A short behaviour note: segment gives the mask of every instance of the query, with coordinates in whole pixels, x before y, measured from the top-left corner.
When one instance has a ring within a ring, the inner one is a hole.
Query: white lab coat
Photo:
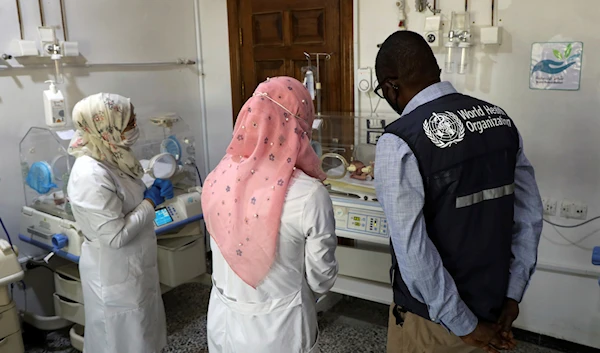
[[[166,344],[166,322],[158,275],[157,260],[157,246],[153,223],[154,210],[151,204],[142,200],[145,187],[141,180],[135,180],[120,171],[84,155],[77,159],[70,174],[68,192],[74,216],[86,239],[82,247],[79,267],[83,289],[85,316],[85,331],[84,344],[86,353],[159,353]]]
[[[316,309],[317,296],[326,293],[334,285],[338,270],[335,252],[337,242],[332,204],[328,192],[321,183],[301,172],[297,172],[289,189],[283,209],[276,258],[269,273],[262,283],[255,290],[241,280],[232,270],[224,259],[215,242],[211,240],[211,248],[213,252],[213,287],[210,299],[207,328],[209,353],[239,353],[243,352],[262,353],[318,353],[318,331]]]

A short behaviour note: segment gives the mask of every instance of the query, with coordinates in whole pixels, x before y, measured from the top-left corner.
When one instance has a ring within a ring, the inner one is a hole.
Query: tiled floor
[[[341,301],[331,310],[321,316],[319,321],[321,332],[320,346],[323,353],[385,353],[388,307],[360,300],[347,298]],[[199,284],[189,284],[180,287],[169,293],[165,294],[164,298],[168,321],[168,346],[163,353],[207,353],[206,338],[206,315],[208,304],[209,288]],[[45,348],[30,348],[27,353],[74,353],[68,341],[68,335],[64,331],[50,334]],[[521,344],[516,352],[521,353],[557,353],[554,351],[527,344]]]

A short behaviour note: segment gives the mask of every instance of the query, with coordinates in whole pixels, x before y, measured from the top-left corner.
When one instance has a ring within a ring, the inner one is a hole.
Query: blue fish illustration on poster
[[[563,62],[559,62],[552,60],[543,60],[534,66],[533,73],[538,71],[549,74],[553,75],[558,74],[566,70],[577,63],[573,62],[566,64]]]

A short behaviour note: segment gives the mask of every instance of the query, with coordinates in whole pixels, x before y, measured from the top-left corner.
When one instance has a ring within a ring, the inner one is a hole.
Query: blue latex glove
[[[161,191],[158,187],[153,185],[153,186],[148,189],[144,192],[144,198],[150,200],[154,203],[154,207],[155,207],[161,204],[165,201],[165,198],[161,195]]]
[[[174,196],[174,191],[172,183],[170,180],[156,179],[154,180],[153,187],[159,188],[161,196],[168,200],[173,198]]]

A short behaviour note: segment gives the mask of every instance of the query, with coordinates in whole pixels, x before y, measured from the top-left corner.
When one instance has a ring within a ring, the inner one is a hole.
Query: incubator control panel
[[[388,225],[383,211],[377,202],[371,201],[361,201],[355,200],[349,201],[332,197],[334,208],[334,212],[336,223],[336,232],[339,237],[368,241],[387,244],[389,242]]]
[[[202,213],[201,203],[200,205],[201,195],[199,191],[193,191],[188,193],[175,196],[174,198],[158,206],[155,211],[155,217],[154,222],[155,226],[155,230],[163,227],[183,221],[191,217],[196,216]]]
[[[349,229],[360,231],[364,231],[371,235],[380,235],[387,236],[387,222],[385,218],[384,218],[357,213],[352,212],[348,214],[349,223],[348,226]]]

